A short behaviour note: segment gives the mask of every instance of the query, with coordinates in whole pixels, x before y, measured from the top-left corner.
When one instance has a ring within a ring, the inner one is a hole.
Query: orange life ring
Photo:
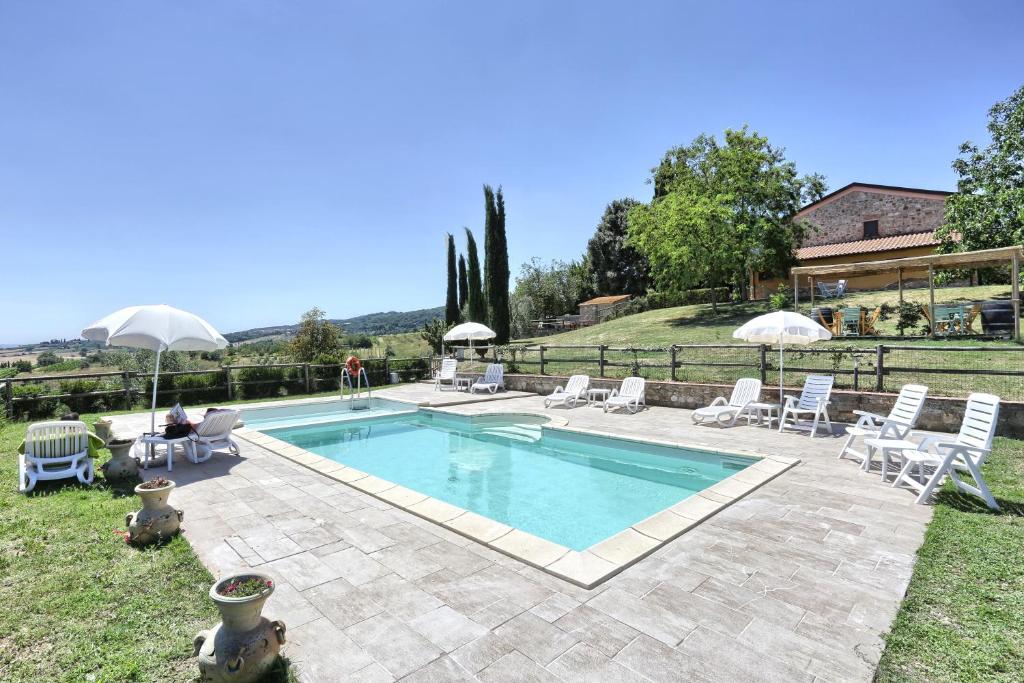
[[[359,359],[354,356],[349,356],[346,360],[345,365],[350,375],[357,376],[361,369],[361,363]]]

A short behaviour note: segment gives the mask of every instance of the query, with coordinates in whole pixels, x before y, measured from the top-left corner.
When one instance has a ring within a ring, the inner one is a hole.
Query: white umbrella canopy
[[[162,304],[126,307],[104,317],[82,330],[82,337],[91,341],[102,342],[109,346],[123,346],[153,350],[157,352],[153,384],[151,430],[155,429],[156,394],[161,352],[170,350],[193,351],[212,351],[227,347],[228,341],[210,324],[198,316],[170,306]]]
[[[484,340],[493,338],[497,335],[493,330],[482,324],[474,322],[466,322],[454,327],[446,333],[443,337],[445,341],[474,340]]]
[[[830,331],[811,319],[798,313],[790,311],[778,311],[753,318],[735,331],[732,337],[746,341],[757,343],[779,344],[780,356],[779,383],[779,401],[783,402],[783,348],[785,344],[807,345],[816,341],[831,339],[832,335]]]

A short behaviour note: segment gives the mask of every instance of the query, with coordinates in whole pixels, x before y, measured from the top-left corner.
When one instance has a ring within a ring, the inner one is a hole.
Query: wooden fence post
[[[604,378],[605,376],[605,353],[608,346],[601,344],[599,347],[599,377]]]
[[[759,366],[760,378],[763,385],[767,383],[767,344],[759,344]]]
[[[305,393],[312,393],[311,388],[309,368],[309,363],[303,363],[304,382],[305,388]]]
[[[876,392],[884,392],[884,345],[880,344],[876,346]]]
[[[125,396],[125,410],[131,410],[132,406],[130,375],[133,373],[126,371],[122,373],[122,378]]]
[[[14,415],[13,404],[13,383],[9,377],[5,382],[5,405],[6,414],[9,419],[13,419]]]
[[[544,356],[544,352],[545,348],[542,344],[539,347],[539,375],[545,375],[544,368],[545,363]]]
[[[227,398],[229,401],[233,400],[233,388],[232,379],[231,366],[228,365],[223,367],[225,374],[227,394]]]
[[[677,381],[677,346],[674,344],[670,346],[670,377],[671,381]]]

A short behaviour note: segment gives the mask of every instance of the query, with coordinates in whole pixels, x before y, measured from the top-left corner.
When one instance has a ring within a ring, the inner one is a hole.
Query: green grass
[[[98,473],[93,487],[80,486],[74,479],[39,483],[31,495],[18,494],[16,448],[25,435],[26,424],[0,422],[0,635],[0,681],[197,681],[199,673],[191,651],[194,634],[219,622],[218,612],[207,595],[213,579],[181,535],[161,547],[140,550],[127,545],[114,531],[125,530],[125,515],[142,507],[130,484],[109,486]],[[272,678],[280,681],[290,675],[280,666]],[[110,453],[104,450],[95,465],[107,459]],[[99,415],[82,415],[90,425]]]
[[[949,483],[941,492],[904,601],[888,638],[878,673],[879,681],[1020,681],[1024,666],[1024,442],[1000,438],[983,472],[1003,511],[992,514],[979,499],[958,493]]]

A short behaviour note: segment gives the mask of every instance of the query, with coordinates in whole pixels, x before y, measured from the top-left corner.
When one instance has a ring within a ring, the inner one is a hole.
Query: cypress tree
[[[458,305],[461,312],[466,306],[468,294],[468,279],[466,261],[464,254],[460,254],[458,258]]]
[[[486,206],[485,235],[485,282],[491,328],[496,332],[495,343],[503,344],[508,342],[510,335],[509,269],[506,232],[505,227],[505,207],[501,186],[495,194],[488,185],[484,189]]]
[[[467,240],[467,269],[468,289],[467,300],[468,318],[475,322],[486,323],[486,302],[483,294],[479,259],[477,246],[472,232],[469,227],[465,228]]]
[[[451,234],[447,234],[447,285],[446,300],[445,321],[448,325],[458,323],[460,314],[458,302],[456,264],[456,253],[454,239]]]

